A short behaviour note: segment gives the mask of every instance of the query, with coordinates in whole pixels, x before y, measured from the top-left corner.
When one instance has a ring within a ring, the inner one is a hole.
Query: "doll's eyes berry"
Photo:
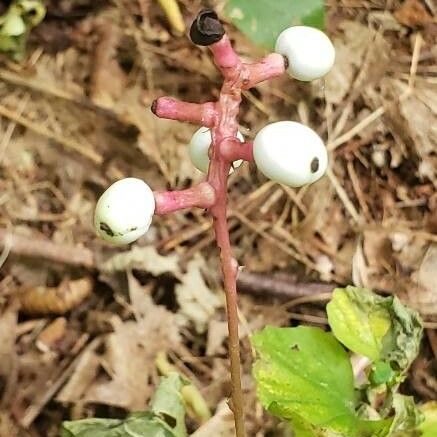
[[[200,171],[206,174],[208,170],[210,160],[209,157],[209,149],[211,145],[212,141],[211,133],[210,129],[205,127],[201,127],[194,133],[191,139],[189,146],[189,150],[190,158],[194,166]],[[242,160],[232,162],[231,172],[242,164]],[[237,137],[240,142],[244,142],[244,138],[242,134],[238,131]]]
[[[327,35],[315,28],[304,26],[294,26],[284,30],[277,39],[275,49],[276,52],[283,55],[286,60],[286,69],[290,76],[302,81],[310,81],[321,78],[328,73],[334,64],[335,56],[335,50],[333,45]]]
[[[328,160],[326,148],[320,137],[309,127],[293,121],[283,121],[270,124],[259,131],[254,140],[254,159],[257,166],[263,174],[272,180],[293,187],[299,187],[316,181],[325,173]]]
[[[96,206],[94,220],[94,224],[97,234],[103,239],[115,245],[131,243],[141,237],[149,228],[155,209],[155,201],[153,193],[149,186],[140,179],[132,178],[125,178],[114,183],[105,191],[99,199]]]

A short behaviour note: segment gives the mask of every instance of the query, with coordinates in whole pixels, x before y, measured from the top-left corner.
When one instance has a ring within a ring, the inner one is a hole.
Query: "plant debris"
[[[176,370],[194,383],[210,407],[213,417],[203,424],[191,416],[187,422],[188,432],[197,435],[229,435],[230,413],[223,405],[229,396],[225,314],[210,221],[201,209],[157,218],[146,236],[132,246],[119,251],[96,238],[92,225],[94,204],[108,184],[128,176],[145,179],[157,190],[188,187],[202,178],[190,164],[187,145],[196,127],[175,122],[156,121],[149,107],[158,96],[171,95],[185,101],[200,102],[216,99],[218,77],[208,53],[192,46],[187,37],[173,35],[157,2],[119,0],[112,2],[76,0],[69,2],[44,1],[47,14],[42,23],[31,32],[20,64],[3,53],[0,59],[0,266],[0,435],[43,437],[58,437],[62,420],[101,416],[118,419],[147,406],[159,380],[155,359],[163,351]],[[327,142],[331,165],[327,176],[314,185],[297,190],[273,184],[246,163],[230,176],[229,223],[236,258],[241,266],[240,323],[244,387],[249,435],[265,435],[281,428],[261,410],[250,374],[253,354],[247,337],[267,324],[293,326],[299,323],[324,327],[328,323],[323,305],[335,286],[357,285],[395,296],[418,311],[424,322],[425,333],[419,355],[400,390],[422,403],[437,398],[436,367],[437,291],[435,283],[437,236],[437,113],[435,21],[432,1],[385,2],[364,0],[355,2],[330,1],[327,11],[327,29],[337,48],[337,63],[326,79],[308,86],[284,77],[245,92],[240,117],[240,129],[249,141],[268,121],[289,119],[303,122],[316,129]],[[261,52],[230,24],[225,25],[242,56],[248,61],[258,58]],[[200,2],[180,1],[178,5],[186,23],[201,9]],[[209,5],[221,12],[224,3],[218,0]],[[50,25],[62,43],[43,30]]]

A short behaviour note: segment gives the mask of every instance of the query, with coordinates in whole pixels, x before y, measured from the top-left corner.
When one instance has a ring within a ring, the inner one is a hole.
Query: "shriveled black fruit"
[[[206,9],[201,11],[193,22],[190,29],[190,38],[194,44],[202,46],[208,46],[221,40],[225,32],[224,28],[217,15],[212,9]]]

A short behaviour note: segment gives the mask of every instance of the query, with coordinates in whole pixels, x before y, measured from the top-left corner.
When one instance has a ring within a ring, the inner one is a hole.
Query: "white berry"
[[[212,142],[212,138],[210,129],[205,127],[200,127],[194,134],[191,139],[189,146],[189,150],[190,158],[194,166],[199,170],[204,173],[208,173],[209,161],[209,149]],[[238,160],[233,162],[233,168],[237,168],[242,164],[243,160]],[[241,132],[237,132],[237,139],[244,143],[244,138]]]
[[[114,183],[105,191],[99,199],[96,206],[94,220],[94,225],[97,233],[100,237],[109,242],[118,245],[128,244],[136,240],[144,234],[149,229],[155,209],[155,201],[153,193],[149,186],[142,180],[135,178],[125,178]]]
[[[329,72],[333,65],[335,60],[335,49],[332,43],[325,33],[315,28],[304,26],[294,26],[286,29],[280,34],[276,41],[275,51],[288,59],[288,65],[287,72],[293,77],[302,81],[310,81],[321,78]]]
[[[323,142],[316,132],[304,125],[293,121],[282,121],[267,125],[259,131],[254,140],[253,150],[255,163],[262,173],[270,179],[291,187],[298,187],[315,182],[325,173],[328,163],[327,151]]]

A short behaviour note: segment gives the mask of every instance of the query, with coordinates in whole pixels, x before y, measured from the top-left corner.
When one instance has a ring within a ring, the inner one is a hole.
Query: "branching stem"
[[[161,215],[167,214],[184,209],[195,207],[206,209],[215,204],[215,189],[207,182],[203,182],[186,190],[159,192],[154,192],[154,196],[156,205],[154,214]]]
[[[238,116],[242,91],[283,73],[286,67],[284,58],[277,54],[271,54],[255,64],[244,64],[235,52],[227,35],[219,32],[221,39],[208,46],[213,55],[215,63],[223,76],[224,80],[219,99],[215,104],[211,102],[200,104],[182,102],[166,97],[156,99],[151,110],[159,117],[195,123],[211,129],[212,141],[210,149],[210,165],[206,182],[190,189],[178,192],[156,193],[157,213],[162,214],[191,206],[207,207],[213,218],[215,235],[220,254],[225,291],[229,337],[229,352],[232,387],[232,409],[234,414],[236,437],[245,437],[243,398],[241,383],[240,353],[238,329],[237,281],[238,264],[232,254],[227,221],[227,183],[230,167],[233,161],[240,159],[253,161],[253,144],[248,142],[242,143],[235,138],[238,130]],[[202,41],[203,36],[195,33],[196,38]],[[209,14],[209,20],[216,14]],[[220,30],[220,25],[213,28]]]

